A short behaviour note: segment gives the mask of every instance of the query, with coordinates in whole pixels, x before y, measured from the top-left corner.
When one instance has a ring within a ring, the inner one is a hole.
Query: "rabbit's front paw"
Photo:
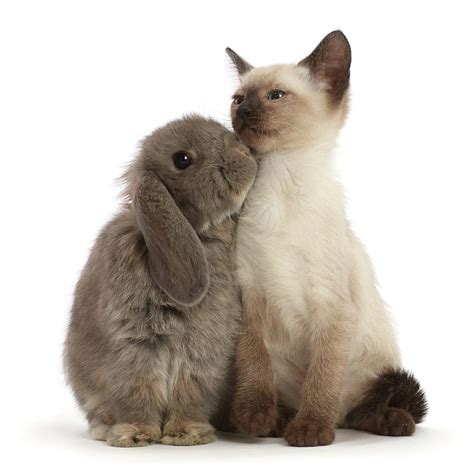
[[[149,445],[159,441],[161,437],[161,430],[159,426],[155,426],[139,423],[120,423],[112,426],[107,434],[106,441],[108,445],[116,447],[141,447]]]
[[[296,416],[288,425],[285,430],[284,437],[288,444],[292,446],[305,447],[330,445],[333,441],[335,436],[335,429],[325,424],[312,419],[300,417]]]
[[[233,413],[233,422],[240,431],[251,436],[269,436],[271,432],[275,430],[277,425],[277,407],[275,397],[270,394],[264,394],[247,397],[237,398],[234,404]]]
[[[212,443],[215,439],[215,429],[210,424],[199,422],[187,421],[185,422],[170,422],[165,425],[163,432],[163,436],[161,440],[161,444],[173,445],[188,446]]]

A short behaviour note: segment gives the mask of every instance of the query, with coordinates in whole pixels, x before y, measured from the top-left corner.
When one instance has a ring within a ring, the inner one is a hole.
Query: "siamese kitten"
[[[261,436],[282,435],[291,446],[328,445],[334,440],[336,426],[347,427],[383,435],[400,436],[411,435],[428,410],[425,397],[416,379],[401,368],[399,352],[389,316],[377,289],[370,261],[346,219],[343,190],[334,175],[331,160],[337,137],[347,115],[351,54],[350,45],[341,31],[329,33],[309,56],[296,65],[278,65],[254,68],[231,50],[226,49],[240,76],[241,83],[233,97],[231,111],[233,128],[253,151],[259,162],[257,179],[247,198],[237,232],[238,274],[242,289],[245,321],[236,356],[237,385],[232,418],[238,429],[248,434]]]

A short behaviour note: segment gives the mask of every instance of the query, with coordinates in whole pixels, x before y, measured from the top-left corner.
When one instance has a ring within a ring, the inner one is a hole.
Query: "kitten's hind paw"
[[[379,434],[390,436],[410,436],[416,431],[415,422],[411,414],[406,410],[388,407],[383,417],[379,420],[378,433]]]

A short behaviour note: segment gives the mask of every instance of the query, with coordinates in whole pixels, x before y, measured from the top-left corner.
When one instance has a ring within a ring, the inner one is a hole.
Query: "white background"
[[[315,473],[326,467],[332,471],[388,472],[455,469],[473,464],[468,453],[472,445],[473,275],[474,264],[473,179],[474,36],[469,2],[431,2],[245,1],[166,1],[0,2],[0,81],[1,329],[1,464],[13,463],[8,472],[27,470],[76,472],[112,468],[124,471],[183,469],[239,470],[242,462],[267,471],[298,469],[304,464]],[[352,111],[340,139],[338,167],[347,189],[349,216],[373,258],[383,294],[394,314],[406,367],[417,373],[432,406],[427,420],[410,439],[386,438],[340,430],[332,447],[302,449],[286,447],[281,440],[254,440],[228,435],[212,445],[186,448],[160,446],[123,450],[88,439],[84,419],[77,409],[62,376],[61,353],[73,289],[96,233],[118,207],[118,187],[114,180],[135,154],[138,141],[156,127],[186,112],[198,111],[228,123],[229,100],[237,81],[223,50],[229,45],[254,65],[298,61],[308,54],[325,34],[340,27],[353,45]]]

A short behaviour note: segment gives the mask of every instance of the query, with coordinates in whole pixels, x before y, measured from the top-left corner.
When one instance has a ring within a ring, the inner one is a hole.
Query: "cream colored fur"
[[[311,82],[305,68],[285,65],[254,69],[242,77],[242,88],[268,81],[270,77],[280,89],[295,91],[308,105],[294,121],[292,140],[287,142],[282,137],[268,138],[257,153],[259,168],[257,179],[249,194],[239,223],[237,238],[238,274],[245,297],[263,297],[267,303],[263,326],[264,341],[271,356],[276,388],[282,400],[295,409],[299,408],[302,387],[318,335],[335,326],[347,331],[347,354],[338,414],[339,423],[359,399],[370,381],[386,368],[399,368],[400,358],[389,316],[377,289],[371,263],[360,242],[351,230],[346,216],[343,190],[334,173],[331,158],[339,131],[344,121],[347,104],[331,108],[322,89]]]

